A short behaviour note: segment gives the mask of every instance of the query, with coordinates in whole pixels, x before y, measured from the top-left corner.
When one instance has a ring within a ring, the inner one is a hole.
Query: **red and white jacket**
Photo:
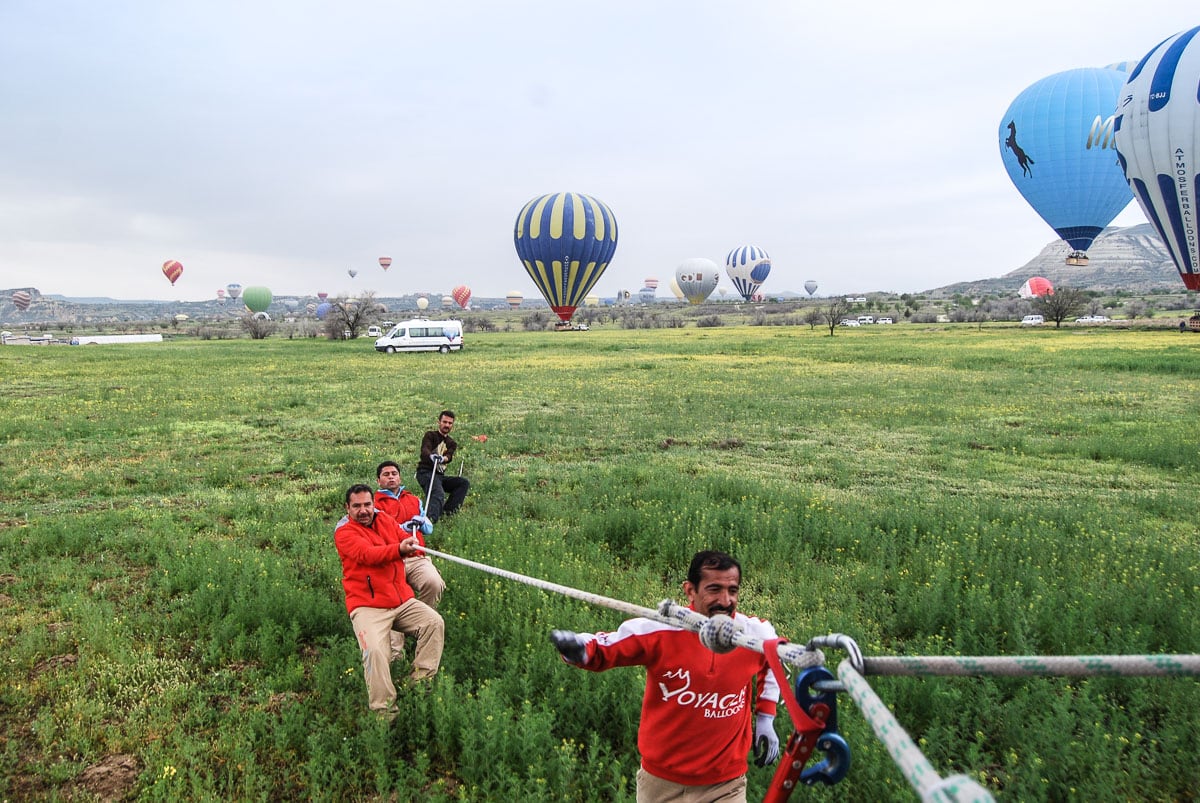
[[[624,622],[616,632],[586,636],[588,656],[583,668],[597,672],[620,666],[645,665],[647,672],[638,737],[643,769],[652,775],[679,784],[696,786],[722,783],[745,774],[753,736],[754,713],[775,714],[780,690],[763,654],[742,647],[721,655],[704,647],[696,633],[640,617]],[[770,622],[736,613],[734,619],[748,631],[765,640],[777,637]]]

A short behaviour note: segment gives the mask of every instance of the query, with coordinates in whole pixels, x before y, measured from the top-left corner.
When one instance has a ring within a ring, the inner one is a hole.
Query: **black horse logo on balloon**
[[[1009,130],[1009,134],[1005,141],[1005,146],[1013,152],[1025,176],[1032,176],[1032,171],[1030,165],[1034,164],[1034,159],[1029,156],[1017,142],[1015,122],[1011,121],[1007,125]]]

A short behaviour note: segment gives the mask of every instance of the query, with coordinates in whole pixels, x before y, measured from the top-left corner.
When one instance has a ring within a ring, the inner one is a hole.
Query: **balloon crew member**
[[[637,774],[637,801],[746,801],[747,756],[752,744],[758,767],[777,760],[780,745],[773,723],[780,691],[764,655],[744,648],[720,655],[703,646],[697,633],[645,618],[628,619],[613,633],[582,634],[560,630],[553,631],[550,638],[567,663],[595,672],[623,666],[646,666],[646,681],[638,733],[641,766]],[[706,616],[726,614],[751,633],[765,640],[777,637],[771,623],[736,612],[742,571],[734,557],[719,551],[701,551],[694,556],[682,588],[692,609]]]
[[[390,635],[393,628],[417,639],[410,677],[412,681],[423,681],[433,677],[439,669],[444,645],[444,621],[437,612],[417,598],[405,578],[404,560],[420,550],[416,537],[404,533],[393,517],[374,508],[374,492],[367,484],[349,486],[345,496],[346,514],[335,528],[335,545],[342,564],[346,606],[359,643],[370,707],[374,711],[394,714],[396,690],[391,677],[390,662],[392,648]]]
[[[402,522],[401,528],[405,533],[415,537],[421,547],[425,545],[425,536],[432,535],[433,529],[432,522],[421,514],[421,503],[418,497],[405,489],[402,483],[399,465],[394,461],[388,460],[380,463],[377,469],[378,488],[373,496],[376,509],[386,512],[398,522]],[[405,577],[419,600],[436,610],[446,587],[444,581],[435,565],[423,551],[417,551],[413,556],[405,559]]]
[[[464,477],[458,477],[445,474],[446,466],[452,462],[457,449],[457,443],[450,435],[455,423],[455,413],[450,410],[443,410],[439,415],[437,429],[426,431],[421,441],[419,462],[415,474],[418,483],[427,493],[425,515],[435,524],[443,515],[453,515],[465,501],[469,487],[469,481]]]

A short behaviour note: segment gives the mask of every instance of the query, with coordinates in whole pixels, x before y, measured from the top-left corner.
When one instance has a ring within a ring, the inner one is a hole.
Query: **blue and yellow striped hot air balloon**
[[[522,208],[515,223],[514,238],[516,250],[527,272],[554,312],[564,321],[568,321],[607,267],[612,258],[617,242],[617,225],[611,210],[603,203],[590,196],[578,193],[564,192],[544,195],[530,201]]]

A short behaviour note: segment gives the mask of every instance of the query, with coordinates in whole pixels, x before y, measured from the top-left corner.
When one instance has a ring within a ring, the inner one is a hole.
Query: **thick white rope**
[[[1142,655],[1044,656],[918,656],[872,657],[864,658],[865,674],[875,675],[1040,676],[1200,676],[1200,654],[1151,654]]]
[[[729,617],[722,615],[707,617],[685,606],[677,605],[673,600],[663,600],[655,610],[494,567],[441,552],[425,546],[421,550],[427,554],[538,588],[562,594],[571,598],[620,611],[624,613],[649,619],[698,633],[703,644],[716,653],[728,653],[738,646],[763,653],[763,640],[746,632],[739,624]],[[796,644],[788,643],[779,645],[778,653],[782,662],[801,669],[824,664],[824,654],[818,649],[812,649]]]

